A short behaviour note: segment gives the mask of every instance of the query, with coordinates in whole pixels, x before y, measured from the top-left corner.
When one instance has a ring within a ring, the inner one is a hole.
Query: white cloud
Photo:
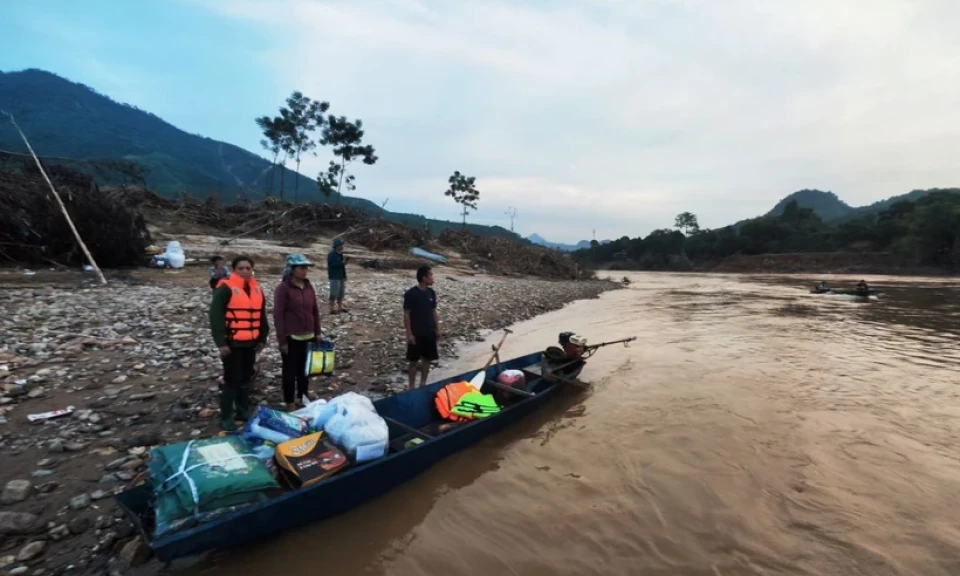
[[[566,242],[589,237],[593,228],[607,237],[642,234],[671,224],[673,215],[686,209],[698,214],[703,225],[719,226],[766,211],[785,194],[807,186],[833,190],[850,203],[863,204],[914,188],[955,184],[959,174],[949,154],[960,145],[960,50],[951,26],[960,16],[960,3],[935,0],[639,0],[587,0],[544,3],[495,1],[420,0],[191,0],[230,17],[259,23],[276,31],[276,45],[263,58],[283,84],[331,102],[336,112],[363,118],[382,161],[375,167],[357,167],[359,194],[434,216],[453,217],[456,211],[441,194],[453,169],[477,176],[482,205],[474,220],[507,224],[506,206],[518,207],[518,229]],[[305,161],[306,172],[321,170],[327,158]]]

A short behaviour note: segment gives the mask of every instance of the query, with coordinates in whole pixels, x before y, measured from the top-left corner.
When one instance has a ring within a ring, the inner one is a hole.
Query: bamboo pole
[[[12,114],[3,110],[3,114],[6,115],[23,140],[48,186],[63,214],[76,240],[98,277],[101,284],[106,285],[107,281],[84,242],[80,236],[59,195],[24,133],[17,124]]]

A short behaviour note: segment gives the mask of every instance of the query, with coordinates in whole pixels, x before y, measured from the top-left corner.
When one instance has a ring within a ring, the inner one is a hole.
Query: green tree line
[[[680,260],[689,260],[694,263],[717,261],[733,255],[851,251],[893,252],[920,264],[954,269],[960,265],[960,190],[951,189],[932,192],[914,201],[908,200],[899,201],[877,212],[837,223],[824,221],[814,210],[800,207],[796,201],[789,202],[781,214],[756,218],[736,225],[715,229],[701,229],[694,214],[686,212],[677,216],[674,229],[657,229],[645,237],[630,238],[626,236],[606,244],[593,243],[591,247],[574,252],[574,257],[583,265],[598,265],[616,263],[625,268],[650,269],[669,268]]]

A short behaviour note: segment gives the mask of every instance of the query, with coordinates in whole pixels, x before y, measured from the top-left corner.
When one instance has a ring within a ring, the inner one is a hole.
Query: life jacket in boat
[[[226,286],[231,289],[231,296],[227,304],[225,318],[227,340],[235,342],[247,342],[256,341],[260,335],[264,297],[258,283],[252,278],[246,281],[249,287],[249,295],[244,289],[245,280],[237,274],[232,275],[219,281],[218,287]]]
[[[492,395],[487,394],[483,394],[476,390],[474,390],[462,396],[453,409],[452,413],[458,416],[466,418],[485,418],[500,412],[500,408]]]
[[[461,416],[454,413],[454,409],[458,404],[462,397],[475,391],[475,388],[468,382],[462,381],[446,385],[438,391],[435,397],[435,404],[440,415],[445,419],[457,422],[467,421],[474,418],[471,416]]]

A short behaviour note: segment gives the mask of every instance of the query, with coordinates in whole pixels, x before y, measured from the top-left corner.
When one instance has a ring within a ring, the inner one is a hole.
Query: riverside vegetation
[[[885,256],[885,263],[874,266],[891,268],[884,271],[925,267],[942,271],[955,271],[960,263],[960,189],[918,191],[864,209],[851,209],[831,194],[814,191],[802,191],[785,200],[767,215],[714,230],[700,229],[695,215],[686,212],[677,216],[674,229],[659,229],[642,238],[623,237],[605,244],[594,242],[591,247],[574,252],[574,257],[583,265],[624,269],[711,269],[726,258],[743,255],[848,253]]]

